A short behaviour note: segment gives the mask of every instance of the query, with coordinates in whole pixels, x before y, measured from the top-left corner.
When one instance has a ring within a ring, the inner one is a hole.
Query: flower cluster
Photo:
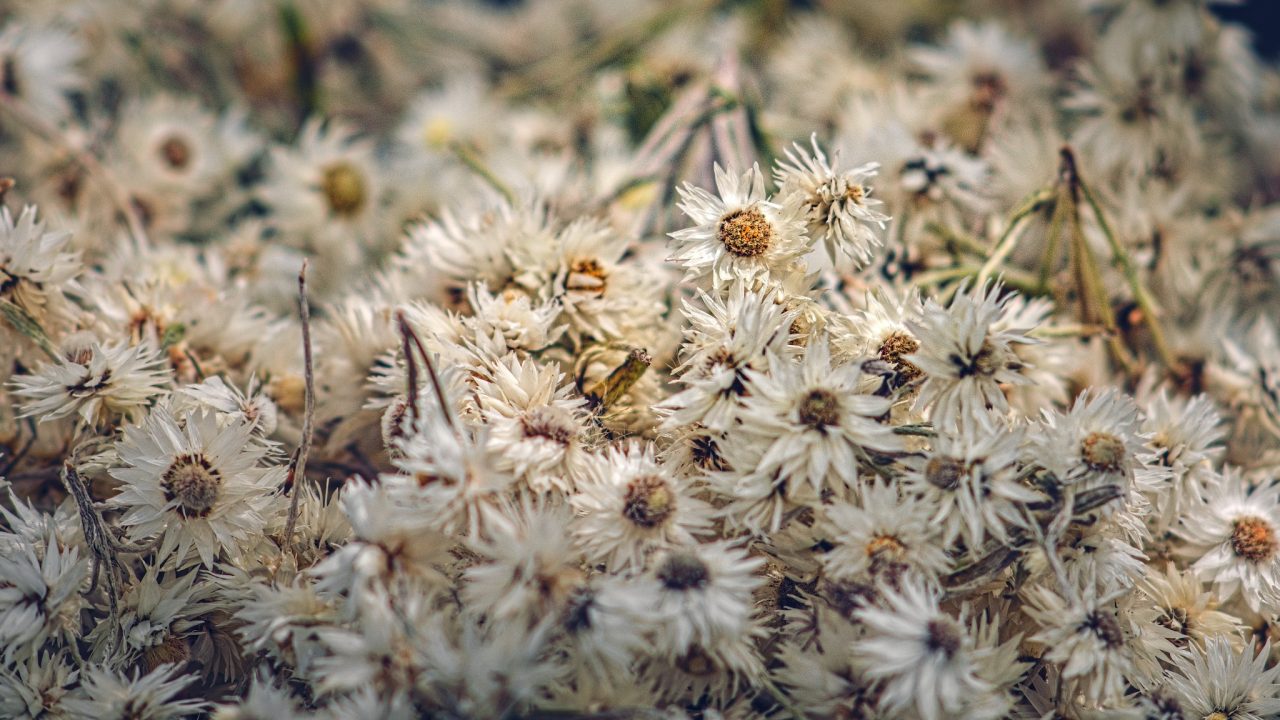
[[[1112,0],[922,3],[515,2],[80,0],[9,4],[0,29],[0,259],[0,717],[41,719],[470,718],[1262,720],[1280,711],[1280,455],[1280,73],[1203,0]]]

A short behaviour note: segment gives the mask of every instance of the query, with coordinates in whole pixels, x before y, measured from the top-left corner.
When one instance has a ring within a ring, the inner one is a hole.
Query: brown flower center
[[[1092,432],[1081,442],[1081,451],[1085,464],[1092,470],[1100,472],[1118,472],[1123,469],[1126,457],[1126,451],[1123,441],[1114,435],[1101,432]]]
[[[191,658],[191,650],[185,638],[170,632],[160,644],[147,648],[143,653],[143,661],[149,671],[165,664],[184,664]]]
[[[867,555],[874,561],[883,562],[895,560],[902,557],[906,548],[898,538],[890,535],[881,535],[872,538],[866,545],[865,550]]]
[[[1080,629],[1091,632],[1109,649],[1113,649],[1122,645],[1124,641],[1123,632],[1117,620],[1112,614],[1100,611],[1093,611],[1086,615]]]
[[[366,200],[366,192],[364,178],[358,169],[346,162],[339,162],[327,167],[323,172],[321,188],[333,214],[340,216],[348,217],[356,215],[364,205]]]
[[[576,435],[576,427],[568,414],[558,408],[550,406],[541,406],[535,408],[520,418],[520,422],[523,433],[526,438],[544,438],[561,445],[568,445]]]
[[[928,483],[942,490],[952,491],[956,489],[966,469],[965,463],[958,459],[947,456],[935,456],[928,461],[925,470],[925,478]]]
[[[159,149],[160,156],[172,169],[177,170],[185,169],[191,161],[192,150],[185,140],[176,136],[171,136],[162,143]]]
[[[815,429],[821,429],[827,426],[837,425],[840,418],[840,405],[838,397],[833,393],[827,390],[819,388],[808,391],[802,399],[798,408],[798,418],[800,423]]]
[[[747,209],[734,211],[724,216],[718,223],[718,238],[730,253],[743,257],[754,257],[768,251],[773,239],[773,227],[758,208],[753,207]]]
[[[606,290],[608,273],[596,258],[578,258],[571,264],[569,276],[566,281],[566,290],[593,293],[598,296],[602,296]]]
[[[1274,528],[1265,519],[1250,516],[1238,518],[1232,522],[1231,541],[1233,552],[1238,556],[1256,564],[1273,558],[1277,548],[1277,541]]]
[[[659,475],[646,475],[633,479],[627,487],[622,513],[624,517],[642,528],[650,529],[660,526],[676,511],[676,497],[666,480]]]
[[[210,512],[219,497],[222,481],[221,475],[202,454],[185,454],[177,457],[163,474],[160,483],[165,493],[166,500],[177,501],[179,511],[186,517],[204,517]]]
[[[935,619],[927,622],[927,634],[926,645],[931,651],[939,653],[948,658],[953,657],[960,649],[962,642],[961,630],[955,623],[942,619]]]
[[[678,552],[669,554],[657,570],[656,575],[666,588],[675,591],[684,591],[704,588],[709,581],[710,577],[709,570],[703,561],[695,555],[688,553]]]

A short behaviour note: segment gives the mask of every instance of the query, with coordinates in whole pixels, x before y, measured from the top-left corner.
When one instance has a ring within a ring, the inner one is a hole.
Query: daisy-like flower
[[[1016,481],[1024,434],[1019,426],[1005,427],[1002,421],[986,413],[974,416],[975,422],[962,424],[956,432],[941,432],[933,439],[930,451],[922,458],[910,460],[914,468],[905,478],[905,486],[927,500],[937,510],[931,520],[941,528],[941,538],[947,547],[961,538],[971,555],[981,553],[988,537],[1007,544],[1010,538],[1009,531],[1024,524],[1026,516],[1021,507],[1040,499],[1040,495]]]
[[[1140,412],[1131,399],[1112,388],[1099,393],[1089,390],[1082,391],[1067,414],[1045,409],[1042,432],[1033,434],[1034,456],[1039,464],[1052,472],[1061,484],[1083,489],[1113,484],[1125,489],[1131,487],[1143,441]]]
[[[1158,486],[1155,502],[1163,527],[1174,523],[1179,516],[1202,501],[1204,493],[1214,478],[1214,463],[1222,454],[1221,443],[1226,432],[1213,401],[1207,395],[1199,395],[1187,400],[1171,396],[1164,389],[1145,405],[1145,418],[1141,429],[1150,437],[1146,444],[1152,452],[1146,463],[1165,470],[1171,481]]]
[[[749,555],[729,540],[672,549],[655,558],[643,588],[637,588],[637,594],[651,600],[653,626],[656,631],[656,650],[671,658],[682,657],[696,646],[706,648],[715,647],[721,640],[740,640],[756,633],[752,593],[763,581],[757,574],[764,560]]]
[[[218,120],[193,100],[161,96],[142,101],[135,100],[122,109],[117,146],[124,156],[121,160],[127,170],[127,184],[146,195],[137,201],[144,202],[147,194],[160,192],[185,193],[188,197],[207,190],[229,169],[218,151],[215,129]]]
[[[125,639],[125,651],[132,657],[140,657],[145,668],[151,670],[165,664],[183,665],[192,657],[188,638],[200,623],[196,618],[208,609],[204,597],[210,589],[207,585],[195,585],[200,573],[190,572],[183,577],[168,573],[162,578],[158,565],[152,565],[121,599],[120,623]],[[104,622],[88,633],[94,645],[95,656],[104,659],[118,629]]]
[[[215,557],[224,552],[233,557],[259,537],[277,500],[273,493],[283,479],[283,468],[268,469],[257,466],[265,451],[250,441],[254,426],[242,422],[219,427],[216,415],[206,412],[189,413],[176,419],[167,409],[158,406],[141,425],[127,426],[116,448],[121,465],[110,470],[111,475],[123,484],[120,492],[109,501],[124,512],[120,521],[133,542],[161,535],[160,558],[176,551],[175,561],[183,565],[193,549],[205,567],[212,567]]]
[[[61,289],[74,279],[81,269],[79,254],[68,249],[72,234],[67,232],[46,230],[44,221],[37,221],[37,209],[33,206],[25,206],[16,223],[8,208],[0,208],[0,297],[20,306],[44,325],[50,313],[59,313],[63,308],[54,306],[62,300]]]
[[[935,204],[951,203],[964,208],[979,210],[988,207],[989,201],[985,194],[990,172],[985,162],[950,144],[943,135],[937,135],[930,145],[917,147],[915,154],[905,159],[900,167],[898,182],[902,192],[915,202]]]
[[[515,287],[492,294],[484,283],[475,283],[469,289],[467,297],[475,314],[462,320],[468,331],[476,336],[474,342],[498,356],[508,351],[536,352],[555,342],[564,332],[566,326],[557,323],[561,310],[556,301],[539,301]]]
[[[1133,630],[1126,628],[1116,606],[1117,598],[1127,592],[1127,587],[1114,591],[1105,596],[1070,600],[1046,586],[1039,585],[1025,592],[1027,601],[1022,610],[1042,629],[1030,639],[1045,646],[1044,659],[1062,665],[1063,680],[1073,682],[1076,688],[1089,702],[1098,703],[1117,700],[1124,695],[1126,678],[1134,672],[1134,651],[1131,645]]]
[[[684,388],[663,401],[658,410],[668,414],[667,427],[699,425],[712,430],[725,430],[730,427],[745,398],[752,393],[751,370],[767,370],[769,357],[786,357],[795,314],[783,307],[775,291],[750,289],[746,283],[736,281],[723,293],[699,293],[699,302],[684,301],[682,311],[689,324],[682,352],[683,360],[674,372]]]
[[[979,676],[979,663],[974,654],[974,641],[961,622],[939,609],[937,596],[918,582],[908,582],[898,591],[885,588],[882,605],[863,607],[855,615],[866,627],[866,635],[852,645],[856,665],[867,678],[882,683],[881,708],[898,717],[913,709],[924,720],[939,720],[950,717],[995,718],[1001,714],[999,707],[994,714],[982,711],[981,700],[993,687]]]
[[[919,47],[912,52],[912,59],[927,75],[943,101],[959,111],[968,110],[989,115],[1006,99],[1016,102],[1028,100],[1028,94],[1041,89],[1046,81],[1044,64],[1036,44],[1028,40],[1012,36],[996,21],[974,22],[960,19],[948,28],[944,44],[939,47]],[[955,128],[956,132],[969,139],[963,128]]]
[[[339,124],[327,124],[312,119],[301,131],[295,148],[273,148],[266,182],[261,191],[263,199],[273,210],[276,222],[287,231],[307,236],[312,242],[321,241],[337,255],[337,242],[350,244],[352,233],[360,240],[376,224],[382,199],[371,143],[357,139],[351,129]],[[326,238],[316,237],[325,232]]]
[[[1252,488],[1238,470],[1226,469],[1206,492],[1204,502],[1194,506],[1183,518],[1175,533],[1186,542],[1182,549],[1187,557],[1195,559],[1192,568],[1212,580],[1220,598],[1225,601],[1239,593],[1248,607],[1255,612],[1280,608],[1280,485],[1272,482]]]
[[[560,628],[563,634],[562,643],[571,649],[570,655],[572,670],[577,677],[609,689],[625,684],[626,671],[635,655],[646,647],[649,608],[640,606],[637,601],[645,598],[633,592],[631,582],[619,575],[603,575],[581,584],[569,595],[560,616]]]
[[[66,654],[31,653],[26,660],[0,670],[0,716],[17,720],[41,720],[66,717],[66,712],[63,702],[71,693],[80,673],[70,665],[69,658]]]
[[[501,519],[489,524],[487,537],[471,543],[471,548],[487,561],[475,564],[466,570],[461,596],[468,609],[496,622],[509,622],[530,628],[538,619],[561,612],[571,595],[584,580],[568,529],[570,512],[563,506],[538,505],[527,501],[503,511]]]
[[[927,301],[920,321],[909,324],[921,346],[919,351],[906,355],[905,359],[923,371],[927,377],[916,403],[918,407],[929,407],[935,427],[948,427],[989,408],[1003,413],[1008,405],[1000,383],[1024,383],[1023,363],[1014,351],[1013,345],[1034,342],[1026,334],[1034,328],[994,328],[1002,316],[1008,300],[998,282],[960,290],[945,310],[932,300]]]
[[[449,544],[447,538],[430,526],[437,519],[425,512],[410,512],[405,510],[415,499],[404,488],[384,481],[376,486],[357,481],[344,488],[340,502],[352,528],[352,539],[309,571],[317,579],[316,588],[323,596],[347,597],[346,610],[352,615],[366,595],[398,579],[424,591],[435,587],[442,579],[436,565],[442,561]]]
[[[50,528],[46,538],[39,544],[24,543],[7,551],[0,559],[0,645],[6,665],[25,658],[28,653],[36,652],[50,640],[68,641],[79,631],[79,613],[82,606],[81,589],[89,574],[88,563],[81,558],[76,547],[60,548],[54,531]]]
[[[1251,643],[1236,649],[1226,637],[1216,637],[1207,640],[1203,650],[1197,648],[1190,657],[1177,659],[1176,672],[1170,673],[1167,679],[1187,717],[1197,717],[1209,720],[1263,720],[1280,715],[1280,665],[1267,666],[1272,653],[1269,643],[1256,652]]]
[[[575,346],[586,340],[606,340],[624,337],[632,331],[657,325],[664,311],[662,278],[651,273],[650,269],[634,261],[622,261],[630,242],[606,224],[589,219],[581,219],[567,225],[558,235],[559,255],[552,286],[569,326],[568,333]]]
[[[13,395],[23,400],[22,415],[38,417],[42,422],[76,414],[87,424],[97,426],[114,417],[135,418],[161,389],[168,379],[160,352],[148,344],[129,346],[117,343],[102,343],[88,336],[71,337],[64,343],[63,356],[55,363],[45,363],[33,374],[15,376]]]
[[[825,519],[821,526],[834,546],[821,560],[833,579],[865,581],[881,579],[893,586],[899,585],[905,573],[915,574],[920,579],[931,582],[947,569],[950,563],[939,540],[938,526],[933,523],[934,506],[911,495],[900,496],[898,488],[876,482],[862,487],[857,504],[837,503],[824,509]]]
[[[817,491],[837,481],[852,487],[858,478],[859,454],[862,450],[891,451],[902,449],[901,439],[887,426],[874,420],[889,411],[889,399],[857,393],[862,369],[858,364],[833,365],[827,338],[823,337],[808,344],[798,363],[774,357],[769,361],[769,373],[749,371],[755,393],[746,399],[741,417],[742,431],[769,445],[757,471],[767,475],[777,471],[797,482],[807,481]]]
[[[1227,637],[1236,645],[1246,629],[1240,619],[1217,609],[1220,603],[1215,594],[1204,590],[1202,582],[1195,570],[1179,570],[1170,562],[1163,573],[1153,571],[1139,582],[1140,593],[1159,611],[1155,621],[1180,635],[1174,641],[1175,646],[1184,647],[1193,642],[1203,646],[1211,637]]]
[[[84,79],[75,67],[86,52],[80,39],[63,29],[26,26],[9,19],[0,35],[0,86],[5,94],[21,100],[42,117],[60,121],[69,114],[70,106],[66,93],[84,86]]]
[[[671,233],[673,250],[670,260],[685,268],[687,279],[709,278],[713,287],[721,287],[736,279],[750,281],[762,279],[771,275],[782,276],[810,250],[812,239],[806,234],[799,204],[772,202],[765,195],[763,175],[757,166],[738,176],[717,166],[715,170],[717,196],[689,184],[678,189],[681,199],[679,206],[696,226]]]
[[[694,496],[687,482],[678,478],[666,467],[655,459],[652,445],[631,444],[623,448],[613,447],[603,456],[592,461],[577,494],[569,498],[578,514],[574,521],[575,536],[589,560],[606,564],[612,570],[636,569],[643,566],[645,560],[654,550],[695,544],[697,536],[708,534],[711,529],[711,506]]]
[[[539,493],[553,488],[570,492],[582,470],[585,453],[583,446],[585,399],[571,396],[571,384],[562,384],[563,376],[557,368],[542,365],[531,359],[522,360],[514,354],[508,354],[488,369],[488,377],[477,379],[475,392],[484,420],[493,428],[487,437],[499,467],[513,473]]]
[[[138,720],[178,720],[189,717],[204,710],[208,704],[201,699],[176,699],[187,685],[198,678],[194,675],[179,675],[180,667],[173,665],[164,665],[146,674],[136,673],[132,676],[99,667],[90,667],[85,671],[79,692],[62,703],[70,718],[77,720],[102,720],[106,718]]]
[[[798,144],[785,152],[789,162],[779,161],[774,173],[782,195],[790,200],[793,196],[805,210],[809,236],[823,242],[829,257],[833,262],[845,254],[861,265],[869,262],[875,249],[883,243],[875,228],[884,229],[889,217],[876,209],[883,203],[870,197],[872,188],[865,182],[876,175],[879,163],[868,163],[847,171],[837,171],[838,159],[829,163],[813,134],[811,138],[812,154]]]
[[[832,348],[852,357],[873,357],[886,364],[893,374],[881,382],[884,390],[892,391],[913,384],[923,376],[923,371],[905,358],[921,349],[920,345],[911,328],[911,323],[918,322],[922,311],[922,304],[917,290],[909,289],[900,294],[886,288],[868,293],[864,306],[851,318],[846,332],[833,331]]]
[[[237,703],[218,706],[213,712],[213,720],[300,720],[305,716],[299,712],[297,700],[286,690],[277,686],[264,674],[255,677],[244,696]]]

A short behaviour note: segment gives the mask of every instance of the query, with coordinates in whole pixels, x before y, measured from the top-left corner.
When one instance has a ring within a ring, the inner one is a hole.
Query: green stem
[[[449,148],[456,158],[503,196],[506,201],[512,206],[516,206],[516,197],[513,191],[487,167],[477,154],[466,144],[459,142],[450,143]]]
[[[1023,202],[1012,214],[993,251],[981,268],[977,277],[977,285],[983,285],[987,281],[1013,250],[1020,236],[1015,231],[1027,217],[1052,201],[1054,194],[1051,189],[1043,189],[1034,193]]]
[[[1112,255],[1112,265],[1118,268],[1123,274],[1136,302],[1143,313],[1144,321],[1148,326],[1158,353],[1168,369],[1172,371],[1181,368],[1181,363],[1168,344],[1158,317],[1158,310],[1152,297],[1140,278],[1137,268],[1128,252],[1119,241],[1111,229],[1095,196],[1087,184],[1077,175],[1077,182],[1081,192],[1096,218],[1110,248]]]

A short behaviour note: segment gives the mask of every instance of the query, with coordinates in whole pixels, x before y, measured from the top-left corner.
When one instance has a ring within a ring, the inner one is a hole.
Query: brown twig
[[[299,500],[301,493],[295,486],[299,477],[305,479],[306,464],[313,436],[313,431],[315,396],[309,305],[307,296],[306,275],[308,262],[304,259],[298,278],[298,303],[302,334],[304,361],[304,415],[301,442],[290,463],[285,483],[285,492],[292,494],[283,540],[284,547],[288,547],[291,543],[297,520]]]

